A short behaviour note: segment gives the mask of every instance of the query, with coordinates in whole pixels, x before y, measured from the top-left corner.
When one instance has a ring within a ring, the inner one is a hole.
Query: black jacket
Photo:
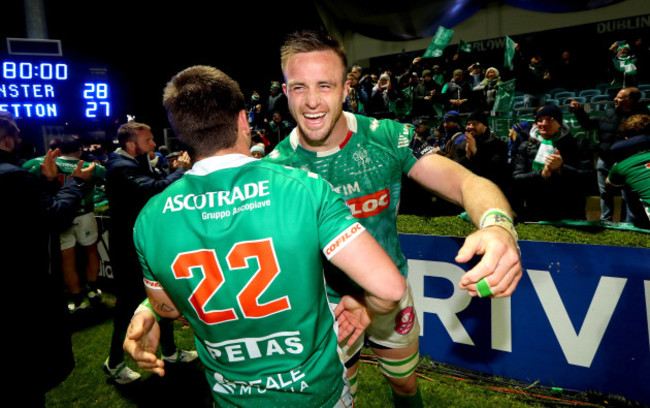
[[[477,175],[487,178],[499,186],[503,191],[507,191],[507,186],[509,179],[507,159],[507,144],[496,136],[496,134],[487,127],[485,133],[476,137],[477,153],[469,158],[465,157],[461,159],[460,163]]]
[[[623,112],[612,109],[608,109],[603,116],[592,118],[589,117],[583,108],[575,109],[574,114],[581,127],[587,130],[592,130],[597,129],[599,141],[598,152],[598,156],[611,166],[613,159],[609,151],[612,144],[624,138],[619,131],[620,124],[630,116],[638,114],[645,114],[650,115],[650,111],[644,106],[639,104],[631,109],[629,112]]]
[[[17,380],[16,387],[23,385],[25,378],[29,378],[34,393],[43,394],[64,380],[74,367],[68,322],[68,312],[63,289],[61,266],[59,233],[63,229],[69,227],[81,203],[82,194],[78,179],[69,179],[63,187],[56,181],[49,182],[19,167],[17,157],[0,149],[0,187],[3,191],[0,206],[3,233],[0,239],[0,267],[3,277],[5,310],[13,310],[19,313],[18,318],[12,319],[11,331],[19,336],[23,353],[8,353],[9,360],[4,363],[13,370],[7,389],[13,389],[12,381]],[[33,373],[36,366],[38,374]]]
[[[135,268],[140,269],[133,241],[133,229],[135,221],[141,210],[151,197],[160,192],[183,175],[184,170],[179,169],[167,175],[163,172],[152,169],[146,153],[135,158],[127,156],[123,150],[119,149],[109,154],[106,166],[107,170],[105,183],[110,212],[109,237],[109,246],[111,263],[124,266],[116,268],[115,273],[120,273],[117,269],[129,269],[128,265]]]

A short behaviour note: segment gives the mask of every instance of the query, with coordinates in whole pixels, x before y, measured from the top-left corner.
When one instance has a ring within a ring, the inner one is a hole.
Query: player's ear
[[[248,122],[248,118],[247,114],[245,110],[241,110],[238,115],[237,121],[238,123],[238,128],[240,131],[249,129],[250,127]]]

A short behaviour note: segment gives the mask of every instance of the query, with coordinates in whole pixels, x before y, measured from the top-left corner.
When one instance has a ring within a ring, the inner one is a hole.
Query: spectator
[[[130,319],[135,309],[145,296],[142,281],[142,272],[133,241],[133,229],[136,217],[150,198],[164,189],[183,175],[185,169],[190,167],[189,157],[186,152],[177,159],[174,171],[167,176],[153,170],[151,156],[156,147],[151,129],[148,125],[130,121],[118,129],[118,140],[120,148],[110,154],[107,163],[106,188],[111,216],[111,223],[109,229],[109,240],[110,256],[114,274],[116,302],[113,332],[109,356],[104,364],[104,370],[109,376],[111,381],[121,385],[137,381],[141,376],[126,366],[124,361],[123,344]],[[161,326],[162,336],[162,354],[168,363],[193,361],[197,356],[196,352],[177,350],[174,341],[171,321],[163,321]],[[162,236],[157,239],[166,238]]]
[[[531,124],[526,121],[521,121],[514,124],[509,131],[508,146],[508,157],[507,161],[508,167],[508,173],[512,176],[514,173],[516,161],[520,151],[520,146],[528,140],[531,128]],[[508,197],[511,205],[516,214],[524,215],[524,199],[522,193],[511,183],[508,193]]]
[[[435,128],[433,135],[429,138],[428,143],[438,151],[444,151],[449,141],[453,135],[459,132],[464,132],[460,124],[460,117],[458,111],[448,111],[443,116],[441,124]]]
[[[368,115],[378,119],[385,118],[394,118],[395,114],[391,110],[391,103],[395,101],[399,96],[396,89],[392,86],[390,74],[384,72],[379,78],[378,83],[374,86],[368,103],[367,110]]]
[[[514,166],[514,160],[518,153],[520,145],[528,139],[531,126],[529,122],[525,121],[521,121],[514,124],[509,131],[508,150],[508,166]]]
[[[612,150],[616,161],[612,167],[608,176],[607,183],[614,185],[627,191],[629,210],[627,221],[639,228],[650,229],[650,115],[632,115],[621,124],[621,130],[627,139],[612,144]]]
[[[60,234],[61,255],[63,280],[69,297],[68,306],[72,313],[101,304],[101,291],[97,285],[100,266],[99,254],[97,248],[98,228],[94,212],[94,195],[96,186],[103,184],[106,171],[104,167],[100,165],[92,164],[91,177],[83,184],[82,191],[83,196],[80,208],[73,221],[72,225]],[[57,176],[62,183],[71,177],[81,159],[82,151],[81,139],[71,136],[66,138],[59,144],[62,155],[56,159]],[[46,157],[40,157],[23,163],[23,168],[36,175],[41,174],[41,165]],[[81,280],[77,265],[77,257],[76,248],[77,244],[84,248],[85,257],[84,274],[84,281]],[[84,163],[84,168],[89,168],[90,164]]]
[[[442,125],[440,130],[442,141],[438,145],[442,150],[438,152],[438,153],[451,159],[454,161],[459,163],[467,159],[465,150],[466,146],[465,129],[460,124],[460,116],[458,112],[453,110],[448,112],[444,115]]]
[[[258,104],[253,105],[249,112],[249,123],[252,129],[257,130],[263,129],[265,125],[265,119],[262,104],[258,103]]]
[[[0,261],[5,291],[2,304],[4,309],[19,311],[21,317],[12,320],[10,331],[20,334],[20,344],[27,352],[8,352],[4,363],[12,370],[5,385],[6,389],[14,392],[25,387],[25,379],[30,377],[29,392],[21,393],[19,405],[33,407],[45,407],[45,393],[63,381],[71,372],[75,364],[72,351],[67,308],[62,287],[60,248],[58,236],[61,230],[69,226],[78,208],[82,195],[81,187],[90,174],[79,165],[71,177],[62,187],[56,178],[57,172],[55,160],[57,153],[49,151],[42,162],[41,173],[38,177],[18,166],[19,159],[15,154],[21,144],[20,131],[13,116],[7,112],[0,112],[0,184],[3,194],[0,204],[0,211],[4,233],[0,239]],[[35,375],[34,368],[43,366],[43,355],[36,351],[41,349],[47,344],[47,368]]]
[[[475,111],[468,118],[466,124],[465,137],[466,141],[465,154],[465,159],[459,162],[476,174],[490,180],[500,187],[502,191],[507,192],[509,177],[507,163],[507,144],[497,136],[489,127],[487,116],[483,111]]]
[[[272,120],[266,124],[265,130],[264,134],[269,143],[267,147],[267,152],[272,151],[275,146],[282,140],[289,135],[293,127],[293,125],[288,121],[284,119],[281,112],[277,111],[273,113]]]
[[[402,123],[407,123],[412,121],[413,116],[414,88],[417,84],[413,80],[414,76],[406,74],[399,78],[397,87],[395,100],[389,103],[389,109],[394,115],[394,119]]]
[[[460,69],[456,69],[453,73],[453,78],[442,88],[443,100],[447,110],[455,110],[461,113],[471,112],[472,108],[470,99],[472,95],[472,89],[469,83],[465,79],[464,71]]]
[[[494,105],[498,92],[498,88],[501,83],[500,74],[496,68],[491,67],[486,70],[485,77],[480,83],[473,88],[474,91],[480,91],[480,101],[479,105],[484,110],[491,111]]]
[[[519,154],[515,157],[514,188],[523,198],[525,202],[524,211],[519,218],[532,221],[568,219],[585,219],[585,207],[586,199],[585,180],[591,173],[590,161],[580,149],[578,142],[571,134],[567,125],[563,123],[563,116],[560,108],[555,105],[545,105],[537,109],[535,116],[535,123],[532,127],[529,138],[521,144]]]
[[[420,157],[432,151],[432,147],[427,140],[431,136],[429,132],[427,123],[424,119],[419,119],[413,122],[415,130],[409,146],[414,153],[415,157]]]
[[[360,83],[357,76],[352,72],[350,72],[347,77],[349,83],[348,88],[348,94],[344,103],[344,110],[350,112],[365,115],[365,106],[368,102],[368,94],[365,89]]]
[[[283,92],[280,83],[273,81],[270,87],[269,94],[265,108],[265,118],[267,122],[270,122],[274,113],[279,112],[283,118],[287,119],[291,118],[288,108],[287,99]]]
[[[619,91],[614,99],[614,109],[607,110],[603,116],[593,118],[589,117],[580,103],[572,100],[571,109],[579,123],[585,130],[598,130],[598,157],[596,169],[598,187],[600,195],[601,221],[612,221],[614,205],[613,199],[617,189],[605,183],[612,164],[609,150],[614,142],[623,139],[618,127],[624,120],[633,115],[640,114],[650,114],[649,110],[639,102],[641,94],[638,88],[624,88]],[[625,193],[622,194],[625,201]]]
[[[424,70],[422,74],[422,81],[415,88],[413,95],[413,115],[416,117],[423,117],[433,119],[435,116],[434,104],[439,101],[442,89],[440,85],[433,80],[433,75],[431,70]]]
[[[356,76],[358,80],[360,87],[364,89],[366,94],[368,97],[371,95],[373,86],[377,83],[377,79],[376,75],[368,73],[364,73],[364,71],[362,67],[358,65],[354,65],[349,72]]]
[[[631,53],[631,49],[630,45],[623,41],[613,43],[609,50],[615,54],[612,60],[611,71],[612,78],[610,85],[614,88],[624,88],[635,87],[638,83],[637,74],[638,70],[637,63],[637,59],[635,55]]]
[[[445,83],[445,80],[444,73],[440,65],[433,65],[432,70],[432,74],[433,80],[437,83],[442,87]]]
[[[546,104],[546,95],[551,87],[551,75],[549,69],[544,62],[542,54],[538,52],[534,53],[530,60],[526,61],[525,57],[521,54],[519,44],[515,44],[516,55],[513,60],[517,74],[517,78],[520,79],[520,88],[524,95],[524,107],[529,108]]]
[[[475,62],[467,68],[469,82],[471,87],[474,88],[479,85],[483,81],[484,77],[484,73],[482,68],[479,62]]]
[[[265,148],[263,144],[258,143],[251,146],[250,151],[251,156],[257,159],[261,159],[261,158],[265,157]]]

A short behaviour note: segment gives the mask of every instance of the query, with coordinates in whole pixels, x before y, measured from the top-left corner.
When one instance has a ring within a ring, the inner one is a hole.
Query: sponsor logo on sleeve
[[[363,226],[357,222],[349,227],[327,244],[323,250],[323,252],[328,260],[330,259],[356,237],[365,230]]]
[[[163,289],[161,284],[158,282],[149,280],[145,278],[143,278],[144,283],[146,287],[151,288],[149,289],[161,290]]]

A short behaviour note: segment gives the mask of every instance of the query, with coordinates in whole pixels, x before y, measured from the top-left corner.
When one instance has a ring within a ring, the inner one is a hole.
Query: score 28
[[[109,97],[109,85],[106,83],[85,82],[83,90],[83,97],[86,101],[85,116],[88,118],[109,117],[111,113],[111,103]]]

